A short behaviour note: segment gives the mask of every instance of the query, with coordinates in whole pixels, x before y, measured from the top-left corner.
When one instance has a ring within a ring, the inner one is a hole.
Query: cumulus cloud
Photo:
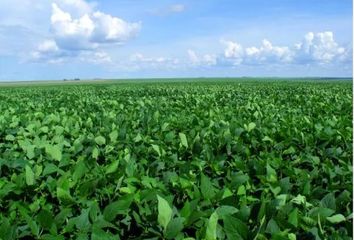
[[[118,45],[123,44],[137,35],[141,27],[141,23],[131,23],[124,20],[99,11],[95,11],[93,5],[88,3],[83,0],[64,0],[57,3],[52,3],[52,14],[50,19],[51,27],[52,39],[40,43],[37,48],[32,54],[35,60],[43,60],[53,58],[63,58],[66,56],[82,56],[84,51],[93,51],[94,57],[105,60],[101,62],[107,62],[108,57],[102,56],[100,47],[110,45]],[[69,12],[63,9],[77,9],[76,13],[81,15],[76,18]]]
[[[198,56],[195,52],[195,51],[189,49],[187,52],[189,57],[190,62],[194,65],[209,65],[207,66],[216,65],[217,63],[217,57],[214,55],[210,54],[206,54],[202,56]]]
[[[226,47],[224,51],[224,54],[225,58],[232,59],[234,64],[237,65],[242,63],[243,62],[244,52],[243,48],[240,43],[230,41],[226,41],[222,40],[221,43],[225,45],[226,45]]]
[[[121,44],[133,37],[140,31],[140,23],[130,23],[99,11],[94,12],[91,14],[87,13],[77,19],[73,19],[70,13],[63,11],[57,4],[53,3],[52,8],[51,24],[54,35],[54,38],[59,46],[64,49],[77,50],[97,48],[100,44],[114,43]]]
[[[334,36],[332,32],[326,31],[328,32],[324,32],[316,33],[310,32],[305,35],[303,41],[295,45],[296,59],[299,62],[310,62],[329,63],[336,60],[342,61],[348,59],[349,51],[342,47],[334,40]]]
[[[238,65],[243,63],[248,64],[259,64],[269,62],[277,63],[282,62],[290,62],[292,59],[292,54],[288,47],[273,46],[273,45],[268,39],[264,39],[261,46],[257,48],[258,47],[248,47],[244,48],[240,43],[229,41],[221,41],[226,47],[224,51],[224,57],[228,59],[232,59],[234,65]]]
[[[31,60],[39,62],[45,62],[53,64],[58,64],[63,62],[66,60],[76,58],[80,61],[90,63],[96,64],[111,63],[112,61],[110,56],[106,52],[102,51],[71,51],[59,48],[54,40],[45,40],[37,47],[36,51],[33,51],[31,55]]]
[[[43,61],[50,63],[59,63],[63,61],[66,56],[67,58],[70,54],[69,52],[62,50],[59,48],[54,40],[46,40],[44,41],[38,45],[37,49],[31,53],[32,60],[40,62]]]
[[[75,15],[76,16],[80,16],[89,13],[93,12],[94,7],[95,9],[96,3],[94,2],[87,2],[84,0],[54,0],[54,3],[59,4],[61,4],[60,5],[64,11],[71,12],[71,14]]]
[[[296,64],[313,63],[317,63],[321,64],[330,63],[336,61],[344,61],[350,59],[349,50],[342,47],[334,40],[334,36],[332,32],[324,32],[316,33],[309,32],[304,37],[303,41],[291,47],[285,46],[274,46],[269,40],[264,39],[260,47],[244,47],[240,44],[236,42],[222,40],[221,43],[225,45],[224,56],[223,56],[226,60],[231,61],[233,65],[247,64],[251,65],[258,64],[271,64],[292,63]]]

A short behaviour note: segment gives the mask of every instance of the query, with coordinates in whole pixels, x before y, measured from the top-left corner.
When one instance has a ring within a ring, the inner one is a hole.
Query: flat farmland
[[[177,239],[181,240],[204,239],[208,240],[225,239],[277,239],[281,240],[310,239],[352,239],[352,138],[352,81],[293,79],[237,80],[233,79],[165,80],[154,80],[65,83],[8,84],[0,85],[0,239]]]

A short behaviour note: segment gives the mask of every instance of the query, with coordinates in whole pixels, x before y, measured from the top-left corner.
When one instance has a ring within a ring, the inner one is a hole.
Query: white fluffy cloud
[[[306,34],[302,42],[295,45],[296,60],[300,62],[310,62],[329,63],[336,60],[340,61],[345,60],[348,56],[349,52],[344,47],[340,47],[337,42],[335,42],[333,33],[328,31],[324,32],[316,33],[310,32]]]
[[[46,40],[39,44],[37,50],[31,53],[32,60],[40,62],[43,61],[50,63],[59,63],[63,62],[64,58],[69,56],[70,54],[69,52],[62,50],[59,48],[54,40]]]
[[[264,39],[261,46],[257,48],[258,47],[248,47],[244,48],[240,43],[229,41],[221,41],[226,47],[224,51],[224,57],[228,59],[232,59],[234,65],[238,65],[243,63],[248,64],[258,64],[270,62],[276,63],[283,62],[290,62],[292,59],[292,54],[288,47],[273,46],[273,44],[268,40]]]
[[[42,62],[46,62],[54,64],[65,62],[64,61],[69,58],[75,58],[82,62],[86,62],[96,64],[111,63],[112,61],[110,56],[106,52],[98,50],[99,51],[72,51],[66,50],[59,48],[54,40],[44,40],[38,47],[36,51],[32,52],[31,57],[32,61]]]
[[[74,15],[77,16],[81,16],[88,13],[92,13],[96,5],[96,3],[94,2],[87,2],[84,0],[54,0],[54,3],[61,6],[64,11],[69,12]]]
[[[121,19],[99,11],[94,11],[94,4],[90,4],[83,0],[63,0],[52,4],[52,12],[50,20],[51,26],[52,39],[44,41],[38,45],[37,49],[32,54],[35,60],[45,60],[53,58],[63,58],[67,56],[82,56],[84,51],[92,51],[91,56],[98,58],[93,62],[108,62],[109,56],[102,56],[101,46],[114,45],[122,44],[137,35],[141,27],[141,23],[133,23],[127,22]],[[75,19],[74,14],[80,16]],[[50,62],[58,62],[56,61],[47,61]],[[69,11],[63,10],[64,8]]]
[[[296,64],[313,63],[317,63],[321,64],[330,63],[336,61],[344,61],[350,58],[348,50],[341,46],[334,40],[334,36],[332,32],[324,32],[316,33],[308,32],[305,36],[302,42],[292,47],[284,46],[275,46],[268,40],[264,39],[260,47],[244,47],[240,44],[236,42],[222,40],[221,43],[225,45],[224,56],[223,56],[226,60],[231,61],[233,65],[246,64],[252,65],[257,64],[271,64],[292,63]]]
[[[217,63],[217,58],[215,55],[207,54],[206,54],[202,56],[198,56],[193,50],[189,50],[187,51],[190,62],[194,65],[209,65],[207,66],[216,65]]]
[[[227,58],[232,59],[235,65],[241,64],[243,61],[244,56],[244,52],[243,48],[239,43],[230,41],[222,41],[220,42],[227,46],[226,47],[224,51],[224,55],[226,59]]]
[[[53,3],[52,8],[51,24],[55,39],[60,48],[73,50],[92,49],[96,48],[101,44],[115,43],[120,44],[125,42],[136,35],[140,29],[140,23],[130,23],[99,11],[93,12],[92,14],[87,13],[77,19],[73,19],[70,13],[63,11],[57,4]]]

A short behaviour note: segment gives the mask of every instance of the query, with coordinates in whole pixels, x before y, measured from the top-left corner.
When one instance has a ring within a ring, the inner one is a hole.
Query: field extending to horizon
[[[352,239],[352,187],[352,141],[353,137],[352,120],[352,80],[294,79],[245,79],[204,79],[144,80],[22,83],[0,83],[0,239],[175,239],[179,240],[254,239],[297,240],[306,239]]]

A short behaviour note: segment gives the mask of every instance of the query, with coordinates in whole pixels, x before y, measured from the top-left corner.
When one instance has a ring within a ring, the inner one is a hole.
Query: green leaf
[[[332,223],[335,224],[345,221],[347,219],[341,214],[337,214],[330,217],[327,217],[327,220]]]
[[[281,231],[280,230],[280,229],[278,225],[274,219],[272,219],[274,218],[270,219],[268,223],[266,228],[266,232],[271,234],[275,234]]]
[[[306,203],[306,198],[303,196],[299,194],[290,201],[298,205],[302,205]]]
[[[9,134],[10,135],[6,135],[5,140],[10,141],[14,141],[15,139],[15,137],[13,135]]]
[[[60,161],[62,159],[62,155],[61,148],[57,145],[47,145],[45,149],[47,154],[52,158],[55,160]]]
[[[134,197],[134,194],[130,194],[123,197],[122,197],[118,200],[109,204],[104,210],[103,213],[104,218],[108,221],[111,221],[115,219],[115,217],[119,214],[121,214],[126,215],[129,210],[129,209]]]
[[[70,194],[69,190],[66,190],[60,187],[57,187],[57,197],[61,202],[65,204],[69,204],[73,202],[73,200]]]
[[[178,234],[182,231],[184,226],[183,223],[185,219],[180,217],[179,218],[175,218],[171,220],[167,226],[165,233],[166,234],[164,234],[167,239],[175,239]]]
[[[100,146],[105,144],[106,143],[106,139],[102,136],[97,136],[95,139],[96,144],[100,145]]]
[[[42,174],[44,176],[54,173],[58,171],[58,167],[55,165],[51,163],[50,163],[46,165],[45,166],[45,167]]]
[[[42,227],[46,229],[50,229],[50,228],[54,222],[53,215],[53,214],[48,211],[44,209],[43,208],[37,216],[37,221]]]
[[[172,209],[167,201],[163,198],[158,195],[157,194],[158,204],[158,222],[166,231],[167,226],[170,221],[172,217]]]
[[[119,240],[119,237],[117,236],[115,236],[110,233],[108,233],[101,229],[96,227],[94,227],[92,231],[91,240]]]
[[[291,211],[289,215],[288,222],[295,227],[298,227],[298,208],[295,208],[295,209]]]
[[[215,194],[215,189],[212,184],[209,178],[202,173],[201,176],[201,192],[204,198],[206,199],[210,199],[214,198]]]
[[[266,136],[261,140],[264,142],[269,142],[273,143],[273,141],[270,137]]]
[[[75,167],[74,173],[73,171],[72,179],[76,182],[82,177],[84,176],[88,169],[87,168],[84,161],[78,161]]]
[[[283,151],[283,154],[294,154],[296,151],[294,147],[290,146],[289,148]]]
[[[239,196],[246,195],[246,189],[244,185],[243,185],[239,186],[239,187],[237,191],[237,195]]]
[[[94,147],[92,151],[92,157],[93,159],[97,159],[99,155],[99,149],[96,147]]]
[[[217,228],[218,216],[217,212],[215,211],[216,212],[212,213],[207,223],[205,238],[207,240],[216,240],[217,235],[216,228]]]
[[[26,147],[26,155],[28,158],[29,159],[33,159],[35,156],[35,147],[34,145],[30,145]]]
[[[227,215],[231,215],[237,213],[239,210],[236,208],[232,206],[229,206],[226,205],[218,207],[216,211],[219,217],[223,218],[223,217]]]
[[[233,217],[229,215],[227,215],[223,218],[224,226],[224,230],[226,234],[228,239],[240,239],[240,240],[244,239],[248,239],[248,229],[246,224],[237,218]]]
[[[336,211],[336,201],[335,197],[333,193],[330,193],[326,195],[326,196],[322,198],[321,202],[321,206],[325,208],[328,208],[333,210]]]
[[[25,170],[26,180],[26,184],[29,185],[34,185],[35,177],[34,179],[34,174],[30,166],[26,165]]]
[[[137,143],[143,140],[143,139],[140,134],[139,132],[135,138],[134,137],[134,142]]]
[[[118,135],[118,131],[117,130],[113,130],[115,131],[112,131],[109,135],[111,142],[115,142],[117,139]],[[97,141],[96,142],[98,145]]]
[[[152,147],[158,155],[159,156],[161,156],[160,147],[157,145],[152,144]]]
[[[188,142],[185,134],[183,133],[179,133],[179,135],[181,143],[184,147],[188,148]]]
[[[118,168],[119,164],[119,160],[117,160],[111,163],[111,164],[107,166],[105,173],[108,174],[110,174],[116,172]]]
[[[275,170],[274,170],[268,163],[266,167],[267,175],[267,181],[273,183],[273,182],[277,182],[277,175]]]
[[[250,132],[254,129],[256,128],[256,124],[254,122],[250,122],[252,123],[249,123],[246,129],[249,133]]]
[[[7,218],[3,217],[0,223],[0,239],[6,240],[9,239],[16,239],[16,225],[12,225]]]

